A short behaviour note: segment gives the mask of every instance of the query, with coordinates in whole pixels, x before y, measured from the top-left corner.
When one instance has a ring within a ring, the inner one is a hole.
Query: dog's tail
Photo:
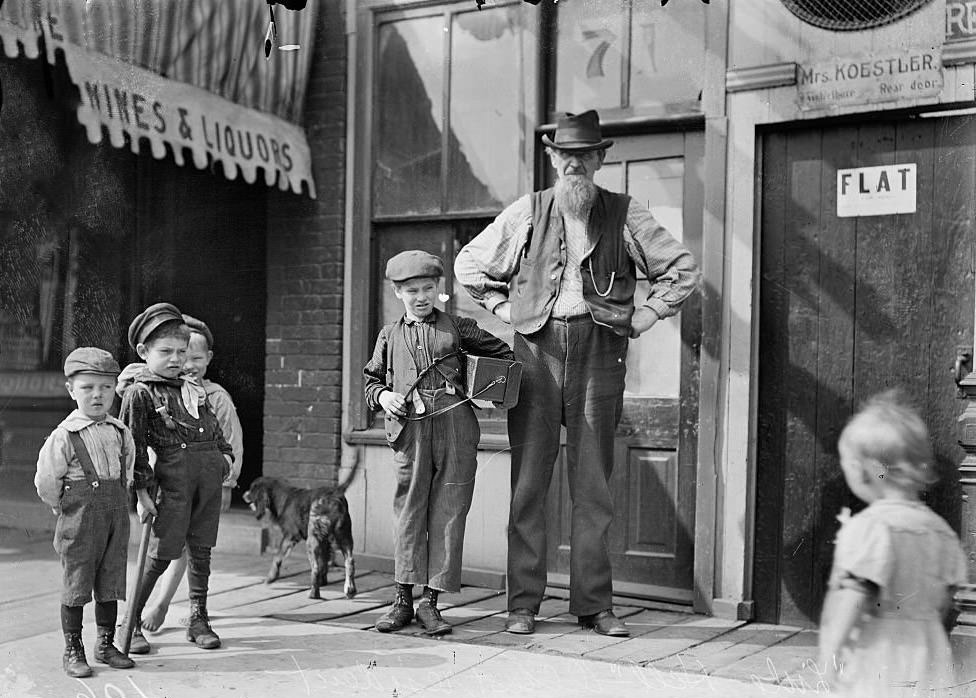
[[[351,445],[343,444],[340,472],[345,471],[346,475],[337,485],[335,491],[338,494],[344,494],[347,489],[355,479],[358,470],[360,458],[360,449]]]

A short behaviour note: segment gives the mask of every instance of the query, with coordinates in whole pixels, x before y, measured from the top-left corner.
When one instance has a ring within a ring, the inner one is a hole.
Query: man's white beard
[[[586,220],[597,195],[597,187],[592,181],[582,175],[566,175],[556,181],[554,193],[559,210],[565,215],[584,221]]]

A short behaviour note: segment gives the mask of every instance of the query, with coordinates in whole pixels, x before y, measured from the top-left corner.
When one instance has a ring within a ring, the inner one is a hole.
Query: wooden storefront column
[[[959,621],[960,625],[976,626],[976,373],[971,372],[958,382],[961,398],[966,400],[966,406],[958,421],[958,442],[966,453],[959,466],[959,478],[962,502],[960,508],[961,520],[960,533],[969,563],[968,583],[957,594],[957,599],[962,611]]]

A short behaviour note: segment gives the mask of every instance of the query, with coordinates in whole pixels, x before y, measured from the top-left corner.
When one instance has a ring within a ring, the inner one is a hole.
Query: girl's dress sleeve
[[[882,588],[889,587],[894,565],[895,553],[891,533],[884,523],[868,516],[858,515],[845,522],[838,533],[831,579],[831,586],[835,586],[836,582],[846,576],[868,581]]]

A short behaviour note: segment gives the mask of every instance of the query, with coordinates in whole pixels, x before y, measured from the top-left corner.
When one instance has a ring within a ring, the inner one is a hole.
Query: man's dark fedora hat
[[[598,113],[594,110],[590,110],[580,114],[567,113],[558,120],[554,138],[550,139],[548,135],[542,135],[541,140],[545,145],[555,149],[580,152],[604,149],[612,145],[612,140],[602,138]]]

